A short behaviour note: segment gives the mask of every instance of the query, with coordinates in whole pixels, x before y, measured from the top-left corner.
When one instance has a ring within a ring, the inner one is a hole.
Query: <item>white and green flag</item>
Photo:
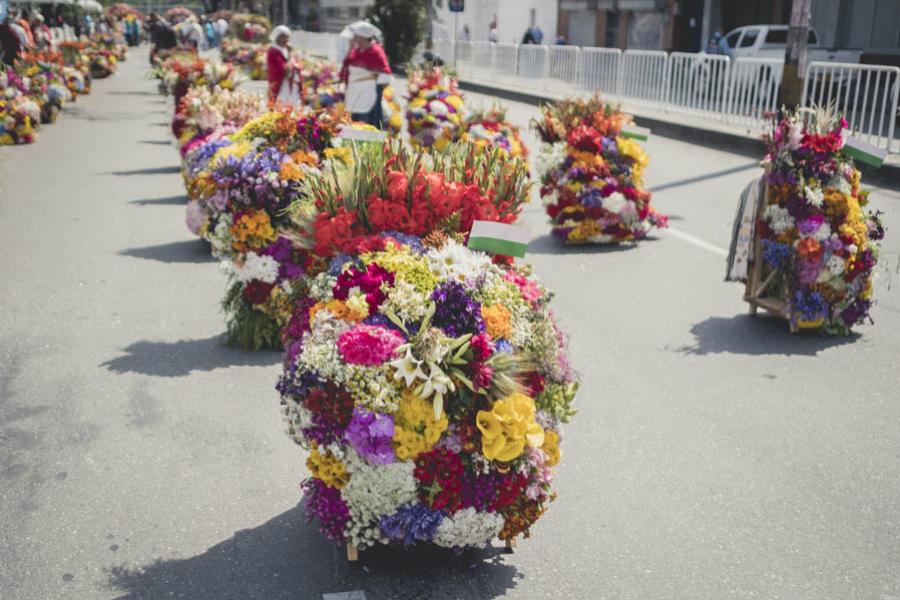
[[[649,138],[651,130],[647,128],[641,127],[634,124],[626,124],[621,128],[620,133],[623,137],[630,138],[646,142]]]
[[[474,250],[481,250],[494,253],[522,258],[525,255],[530,238],[530,231],[525,227],[489,221],[475,221],[470,232],[468,247]]]
[[[855,159],[875,167],[881,167],[888,153],[887,149],[880,148],[852,136],[845,130],[843,135],[844,139],[844,145],[843,150],[848,154]]]

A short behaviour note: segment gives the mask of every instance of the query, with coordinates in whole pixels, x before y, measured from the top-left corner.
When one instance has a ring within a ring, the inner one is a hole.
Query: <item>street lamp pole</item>
[[[793,0],[790,22],[786,44],[784,66],[780,91],[779,106],[790,109],[800,105],[802,92],[804,72],[806,68],[806,52],[812,4],[813,0]]]

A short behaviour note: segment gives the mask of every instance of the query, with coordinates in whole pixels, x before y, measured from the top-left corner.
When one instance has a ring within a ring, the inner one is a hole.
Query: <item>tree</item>
[[[375,0],[374,5],[368,9],[367,16],[371,23],[380,28],[384,36],[384,44],[386,53],[392,66],[397,66],[408,62],[412,57],[417,46],[421,41],[424,33],[425,15],[425,6],[421,0]]]

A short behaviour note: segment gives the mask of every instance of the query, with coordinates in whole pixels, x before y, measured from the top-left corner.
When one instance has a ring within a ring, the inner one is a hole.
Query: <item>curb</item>
[[[650,128],[655,135],[739,154],[760,160],[765,153],[765,146],[762,140],[739,134],[696,126],[634,114],[634,118],[637,125]],[[555,102],[555,98],[537,93],[501,88],[459,79],[458,86],[463,90],[490,95],[512,101],[535,105]],[[900,190],[900,164],[885,163],[879,169],[857,161],[856,166],[861,172],[866,183],[881,186],[895,190]]]

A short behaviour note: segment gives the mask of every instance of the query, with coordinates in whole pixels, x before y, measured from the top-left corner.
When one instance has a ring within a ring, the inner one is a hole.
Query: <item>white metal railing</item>
[[[719,55],[570,46],[524,45],[435,39],[434,52],[464,79],[562,96],[601,92],[612,99],[649,107],[666,112],[688,114],[711,120],[748,127],[759,127],[764,117],[776,110],[784,62],[777,59],[743,58],[733,59]],[[847,118],[850,128],[868,142],[900,153],[900,143],[894,139],[900,96],[900,67],[812,62],[808,67],[803,90],[803,105],[833,103]],[[339,61],[344,56],[348,43],[336,34],[295,32],[295,45]]]
[[[833,104],[840,112],[844,113],[850,130],[858,133],[860,137],[869,143],[895,152],[898,148],[897,143],[893,138],[895,130],[900,86],[900,67],[812,62],[808,68],[803,90],[803,102],[805,106]]]

